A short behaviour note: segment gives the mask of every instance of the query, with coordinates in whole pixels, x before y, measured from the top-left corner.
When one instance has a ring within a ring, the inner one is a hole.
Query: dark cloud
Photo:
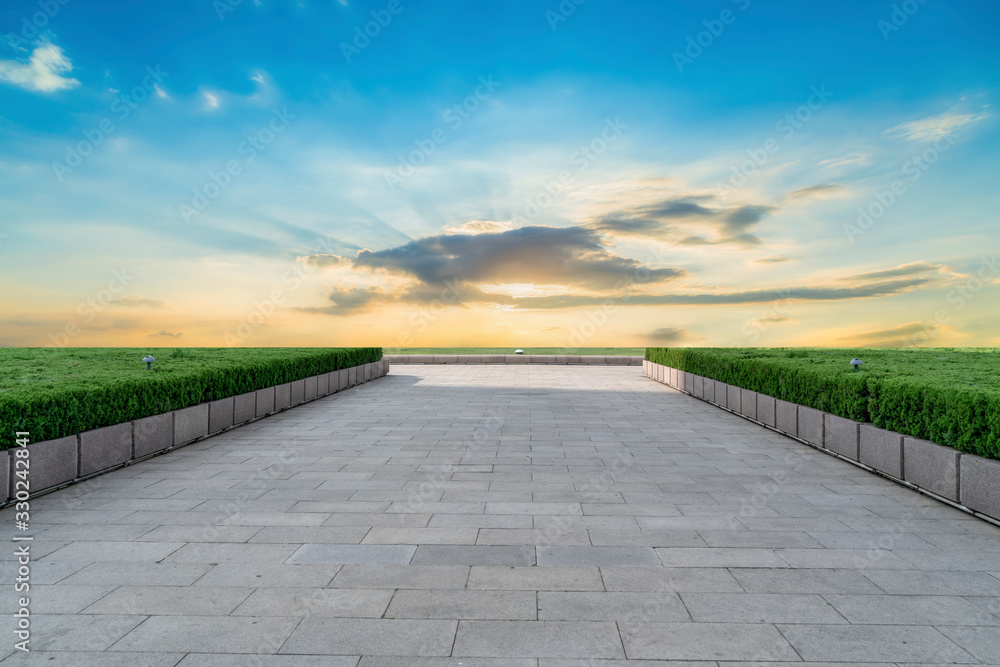
[[[596,289],[614,289],[640,275],[646,283],[659,283],[683,276],[685,271],[675,268],[651,269],[633,259],[612,254],[601,243],[600,237],[595,231],[581,227],[563,228],[530,226],[499,233],[438,235],[417,240],[398,247],[374,252],[362,250],[353,261],[354,267],[385,271],[411,276],[428,285],[441,285],[448,281],[460,283],[526,283],[575,286]]]
[[[924,262],[914,262],[889,269],[851,275],[841,278],[841,280],[848,281],[859,281],[882,280],[890,278],[919,275],[938,271],[940,266]]]
[[[667,328],[658,328],[649,334],[649,338],[655,341],[662,342],[676,342],[685,338],[687,334],[686,331],[680,328],[669,327]]]
[[[775,256],[773,257],[767,257],[754,260],[755,263],[761,263],[766,264],[775,263],[779,263],[791,261],[791,259],[786,257]]]
[[[361,288],[357,287],[345,290],[335,289],[326,296],[332,305],[321,307],[311,307],[295,308],[298,312],[330,314],[329,315],[347,316],[370,310],[376,307],[382,306],[400,301],[400,296],[387,293],[376,287]]]
[[[762,241],[750,232],[752,228],[776,208],[764,205],[744,205],[733,208],[712,204],[714,198],[709,195],[666,199],[653,204],[625,209],[604,216],[592,224],[591,228],[605,233],[662,239],[680,245],[709,245],[720,244],[757,245]],[[715,230],[714,238],[708,238],[698,229],[698,233],[690,233],[693,225]]]
[[[661,305],[721,305],[759,303],[778,301],[832,301],[887,296],[906,292],[930,282],[929,278],[914,278],[853,287],[804,287],[722,293],[682,294],[668,294],[652,295],[646,294],[626,295],[615,300],[615,304],[644,306]],[[608,297],[601,297],[568,295],[561,296],[520,298],[516,300],[517,307],[525,309],[549,309],[591,306],[606,302]]]
[[[184,334],[178,332],[178,333],[167,332],[166,330],[162,330],[156,333],[150,334],[150,337],[164,337],[179,338]]]

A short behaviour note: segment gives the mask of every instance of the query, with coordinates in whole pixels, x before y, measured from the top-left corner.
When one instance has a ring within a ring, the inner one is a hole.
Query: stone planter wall
[[[638,366],[643,364],[643,357],[639,356],[562,355],[512,355],[388,355],[384,358],[391,364],[500,364],[513,364],[604,365],[619,365]]]
[[[166,452],[227,430],[382,376],[389,372],[389,362],[384,358],[379,361],[303,379],[120,424],[95,429],[67,437],[29,444],[29,461],[28,478],[31,496],[104,472],[152,455]],[[0,508],[14,500],[17,478],[12,449],[0,453],[0,500]]]
[[[841,417],[647,361],[643,361],[646,376],[840,457],[877,471],[888,478],[907,484],[995,520],[1000,520],[1000,461],[980,457],[937,444]]]

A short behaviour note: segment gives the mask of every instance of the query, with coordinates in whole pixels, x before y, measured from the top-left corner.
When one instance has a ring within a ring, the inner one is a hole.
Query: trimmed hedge
[[[878,350],[722,348],[647,348],[646,360],[795,403],[954,448],[988,458],[1000,458],[1000,355],[993,349],[932,349]],[[847,362],[856,355],[867,363],[855,372]]]
[[[96,428],[130,421],[329,372],[377,361],[382,358],[381,348],[241,348],[225,349],[179,348],[170,356],[160,353],[151,373],[138,361],[147,350],[94,348],[74,350],[71,354],[59,354],[66,351],[47,348],[35,351],[50,375],[53,362],[73,358],[87,360],[76,365],[112,364],[112,368],[87,369],[61,381],[57,378],[26,377],[35,382],[27,387],[10,387],[8,367],[6,386],[0,390],[0,432],[7,435],[0,444],[0,451],[14,446],[14,432],[28,432],[34,442],[67,436]],[[121,358],[127,359],[127,366],[117,370],[113,365],[123,363]],[[35,357],[19,357],[25,364]],[[171,368],[171,359],[176,359],[178,368]]]

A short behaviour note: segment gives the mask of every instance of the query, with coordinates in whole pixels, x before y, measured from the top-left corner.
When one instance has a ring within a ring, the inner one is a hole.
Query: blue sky
[[[999,345],[996,291],[998,133],[994,107],[1000,69],[1000,7],[987,2],[845,2],[827,5],[749,0],[706,2],[458,3],[250,0],[157,3],[45,1],[5,3],[0,19],[0,228],[6,310],[0,321],[0,342],[12,345],[326,345],[330,344],[431,345]]]

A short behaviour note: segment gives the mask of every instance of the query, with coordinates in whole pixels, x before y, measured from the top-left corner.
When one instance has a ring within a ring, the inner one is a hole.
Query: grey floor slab
[[[490,621],[461,621],[455,643],[454,656],[517,658],[525,657],[608,658],[625,657],[616,624],[607,622]]]
[[[1000,529],[651,380],[632,367],[484,366],[398,366],[387,376],[32,501],[32,655],[0,652],[3,664],[217,667],[224,666],[443,667],[613,667],[691,664],[712,667],[803,661],[834,665],[1000,663]],[[19,566],[11,548],[0,554],[0,579],[12,583]],[[0,542],[13,537],[13,507],[0,511]]]

